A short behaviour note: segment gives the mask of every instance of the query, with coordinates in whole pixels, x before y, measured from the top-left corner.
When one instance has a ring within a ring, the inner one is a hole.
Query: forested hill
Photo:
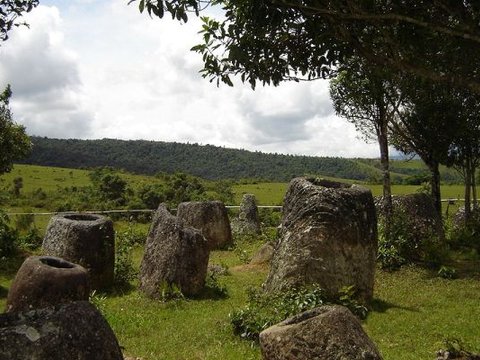
[[[137,140],[133,141],[106,139],[99,140],[53,139],[32,136],[33,148],[31,155],[22,162],[28,164],[74,168],[89,168],[107,166],[123,169],[134,173],[153,174],[160,172],[170,173],[180,171],[208,179],[229,179],[256,178],[274,181],[287,181],[293,177],[308,174],[313,174],[363,180],[379,175],[378,170],[363,163],[348,159],[327,157],[315,157],[269,154],[224,148],[209,145],[187,144]]]

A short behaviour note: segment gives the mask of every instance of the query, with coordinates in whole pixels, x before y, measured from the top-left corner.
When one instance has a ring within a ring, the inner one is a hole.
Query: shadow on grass
[[[115,284],[110,287],[109,288],[100,290],[99,292],[106,295],[106,296],[114,298],[121,297],[128,295],[134,291],[137,290],[138,286],[128,283],[130,284]]]
[[[228,298],[229,296],[227,288],[223,286],[218,286],[215,284],[212,286],[208,284],[207,284],[201,292],[197,295],[193,297],[192,298],[192,299],[199,300],[222,300]]]
[[[2,286],[0,286],[0,298],[3,299],[7,298],[8,293],[8,289]]]
[[[372,300],[371,305],[371,311],[381,313],[385,313],[387,310],[392,309],[400,309],[414,312],[418,312],[418,310],[410,307],[406,307],[397,305],[377,298]]]

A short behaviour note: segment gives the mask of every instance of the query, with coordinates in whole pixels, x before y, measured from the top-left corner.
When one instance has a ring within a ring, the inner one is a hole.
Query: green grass
[[[22,192],[31,192],[39,188],[40,188],[44,191],[55,191],[58,187],[73,186],[79,187],[89,185],[91,180],[87,177],[89,172],[85,170],[71,169],[30,165],[26,165],[16,164],[11,172],[0,176],[0,187],[9,187],[13,182],[13,178],[22,177],[23,181],[23,185]]]
[[[140,357],[144,360],[171,359],[261,359],[258,346],[233,335],[229,322],[228,313],[246,304],[246,289],[251,286],[258,286],[266,279],[267,269],[242,265],[237,251],[216,251],[211,254],[211,263],[222,264],[229,267],[229,275],[219,277],[219,282],[228,288],[228,297],[217,297],[207,293],[197,299],[181,300],[164,303],[147,298],[136,289],[136,282],[129,292],[107,294],[103,306],[106,318],[116,334],[120,344],[128,355]],[[405,360],[432,359],[445,338],[460,338],[475,351],[480,351],[478,332],[480,286],[477,262],[477,273],[460,279],[446,280],[435,277],[429,271],[411,266],[395,272],[377,270],[373,308],[364,324],[364,328],[383,354],[385,360]],[[0,265],[0,307],[4,309],[7,290],[20,263],[18,259],[4,260]],[[136,248],[134,257],[137,268],[142,257],[142,248]],[[261,242],[247,244],[251,247],[259,247]]]
[[[23,183],[22,193],[29,193],[39,188],[46,192],[51,192],[56,190],[60,187],[80,187],[92,185],[89,175],[90,171],[88,170],[62,168],[31,165],[15,164],[12,171],[0,176],[0,188],[6,189],[12,185],[14,179],[18,177],[22,177]],[[131,174],[119,171],[118,173],[123,179],[127,181],[129,185],[136,189],[146,184],[157,183],[161,183],[163,181],[153,176]]]
[[[127,353],[147,359],[258,359],[258,348],[252,348],[250,344],[232,335],[228,320],[228,314],[231,310],[244,304],[245,300],[244,288],[248,286],[259,285],[263,279],[258,272],[246,271],[239,271],[232,269],[230,275],[222,277],[220,281],[229,289],[228,298],[222,299],[209,298],[183,301],[174,301],[166,304],[145,298],[142,294],[136,291],[124,296],[112,298],[108,298],[106,306],[107,319],[117,335],[121,344]]]
[[[257,184],[252,184],[234,185],[233,188],[235,195],[235,203],[240,205],[243,194],[254,194],[256,198],[258,205],[281,205],[283,201],[284,196],[288,186],[288,183],[255,183]]]
[[[447,280],[432,276],[428,271],[416,268],[405,268],[396,272],[388,272],[378,271],[376,278],[374,311],[370,313],[365,324],[366,329],[381,351],[385,359],[400,360],[433,359],[436,350],[442,348],[442,343],[445,338],[456,338],[461,339],[475,351],[480,352],[478,321],[480,317],[480,308],[478,304],[480,293],[480,283],[478,278],[468,278],[453,280]]]
[[[261,245],[261,241],[243,241],[238,249],[212,252],[210,262],[228,267],[230,275],[219,277],[219,282],[228,288],[228,296],[223,299],[208,293],[197,299],[164,303],[148,299],[139,292],[134,283],[131,291],[108,294],[104,303],[105,314],[127,354],[140,357],[144,360],[169,359],[260,359],[259,347],[232,335],[227,314],[246,303],[246,289],[250,286],[258,286],[265,280],[267,269],[244,266],[244,261]],[[480,296],[479,256],[458,265],[468,268],[468,272],[458,271],[463,277],[455,280],[446,280],[435,277],[428,271],[417,268],[405,268],[396,272],[377,271],[373,309],[364,324],[365,329],[378,346],[386,360],[433,359],[444,338],[460,338],[475,351],[480,351],[478,321],[480,314],[478,303]],[[25,191],[30,191],[40,187],[45,190],[55,191],[58,186],[83,186],[89,184],[88,171],[17,165],[12,173],[2,176],[4,185],[11,182],[15,176],[23,176]],[[244,193],[254,193],[260,205],[282,204],[288,183],[259,183],[234,186],[235,202],[239,204]],[[8,288],[21,262],[20,258],[10,259],[0,259],[0,309],[4,308]],[[444,185],[441,190],[444,198],[462,197],[463,185]],[[392,190],[395,195],[416,192],[419,187],[395,185]],[[138,269],[142,256],[142,247],[136,247],[132,255]],[[49,216],[37,216],[35,220],[37,228],[44,229]],[[123,174],[138,184],[154,178]],[[119,232],[126,231],[130,225],[124,222],[116,222],[115,227]],[[374,195],[381,195],[381,185],[364,185],[371,189]],[[149,224],[136,224],[142,232],[146,232]],[[23,209],[11,208],[15,211]]]

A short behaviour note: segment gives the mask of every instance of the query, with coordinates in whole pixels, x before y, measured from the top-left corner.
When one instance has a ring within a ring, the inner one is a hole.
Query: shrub
[[[455,268],[447,266],[441,266],[437,273],[438,275],[439,276],[445,279],[454,279],[458,276],[457,275]]]
[[[161,301],[165,302],[175,300],[183,300],[186,298],[185,297],[181,291],[181,290],[177,285],[173,283],[169,283],[165,280],[159,285],[159,289],[158,293],[160,294],[159,299]]]
[[[101,293],[97,293],[95,289],[89,295],[89,302],[93,304],[100,313],[104,316],[106,315],[106,303],[107,299],[106,295]]]
[[[457,224],[451,225],[448,233],[449,241],[450,246],[454,249],[474,249],[477,253],[480,252],[480,242],[478,241],[478,237],[480,233],[480,210],[473,210],[471,214],[470,220],[466,223],[461,219],[457,219]]]
[[[25,231],[30,229],[34,222],[34,215],[33,213],[30,213],[26,214],[21,214],[16,216],[15,225],[17,229],[18,230],[23,230]]]
[[[384,216],[380,216],[379,221],[379,239],[377,259],[383,269],[394,270],[405,264],[416,263],[423,263],[429,266],[438,267],[448,258],[446,243],[424,224],[418,223],[408,215],[404,208],[400,206],[394,207],[388,235]],[[421,229],[422,236],[420,239],[414,230]]]
[[[138,237],[131,226],[125,231],[120,233],[116,233],[115,265],[115,284],[119,286],[128,286],[136,277],[138,273],[133,264],[132,253],[134,245],[138,242]]]
[[[205,284],[205,292],[209,295],[214,298],[226,298],[228,295],[228,291],[227,287],[219,282],[217,273],[210,271],[207,274]]]
[[[356,302],[351,295],[354,293],[353,287],[349,287],[342,291],[336,299],[329,299],[322,288],[317,285],[313,285],[295,289],[296,288],[283,292],[267,293],[259,289],[249,289],[247,305],[243,308],[232,312],[229,316],[235,334],[239,335],[243,338],[257,341],[261,331],[292,316],[319,306],[331,303],[337,303],[349,307],[351,311],[361,317],[365,317],[367,313],[367,309]]]
[[[27,233],[27,234],[18,238],[19,246],[21,248],[27,250],[33,250],[38,248],[42,245],[43,239],[43,238],[40,234],[39,230],[37,228],[33,227]]]
[[[17,231],[9,226],[9,219],[7,215],[0,209],[0,257],[7,257],[12,255],[16,252],[17,248],[18,235]]]
[[[259,219],[263,227],[275,227],[279,226],[281,222],[282,214],[278,209],[270,208],[260,208],[259,211]]]

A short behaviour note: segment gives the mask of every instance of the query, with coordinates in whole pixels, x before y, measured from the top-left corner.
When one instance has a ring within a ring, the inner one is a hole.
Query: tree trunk
[[[431,173],[431,194],[434,202],[435,208],[440,217],[441,219],[442,217],[441,193],[440,184],[440,179],[439,166],[438,162],[434,161],[429,166]]]
[[[385,221],[385,237],[388,239],[390,233],[391,221],[392,221],[393,209],[391,191],[391,183],[389,167],[389,160],[388,137],[388,122],[386,114],[381,114],[381,119],[377,129],[377,134],[380,151],[380,156],[382,169],[383,181],[383,200],[382,198]]]
[[[470,163],[468,160],[467,163],[465,167],[465,196],[464,194],[465,202],[465,222],[466,224],[470,221],[471,217],[471,186],[472,174]]]
[[[475,175],[476,170],[474,166],[475,165],[472,165],[471,184],[472,193],[473,203],[473,208],[475,211],[478,207],[477,197],[476,186],[476,173]]]

